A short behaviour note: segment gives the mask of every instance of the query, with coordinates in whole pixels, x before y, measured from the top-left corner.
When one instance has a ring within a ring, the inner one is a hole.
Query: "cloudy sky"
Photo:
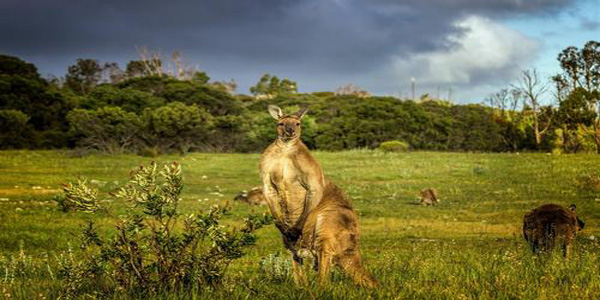
[[[450,88],[454,102],[480,102],[491,93],[514,82],[521,69],[537,67],[546,77],[558,71],[556,56],[564,48],[571,45],[581,47],[588,40],[600,40],[600,0],[313,0],[200,0],[192,1],[132,0],[128,1],[106,0],[0,0],[0,53],[16,55],[36,64],[43,75],[63,76],[68,66],[78,58],[95,58],[101,61],[116,61],[123,67],[130,60],[139,58],[135,48],[142,46],[159,51],[167,57],[175,50],[181,51],[185,62],[207,72],[215,80],[235,79],[239,83],[238,93],[246,93],[262,74],[268,73],[297,81],[301,92],[330,91],[346,83],[353,83],[377,95],[409,96],[411,78],[415,79],[418,94],[426,93],[447,98]]]

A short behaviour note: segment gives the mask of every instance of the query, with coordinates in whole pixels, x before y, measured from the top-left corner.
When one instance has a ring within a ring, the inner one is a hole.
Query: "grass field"
[[[296,287],[287,271],[289,260],[274,225],[260,230],[258,242],[247,255],[232,265],[227,282],[220,291],[204,290],[192,295],[199,299],[446,299],[600,299],[600,246],[598,239],[600,232],[600,192],[594,182],[600,173],[600,155],[490,154],[421,152],[389,154],[375,151],[359,150],[339,153],[315,152],[327,176],[343,188],[352,200],[360,216],[363,257],[367,267],[381,281],[381,288],[368,290],[357,287],[339,273],[333,273],[330,285]],[[112,222],[105,214],[61,213],[51,198],[59,192],[59,183],[73,182],[80,176],[86,177],[105,194],[127,181],[129,170],[152,159],[133,155],[73,157],[69,152],[19,151],[0,151],[0,296],[9,299],[55,299],[58,289],[53,258],[76,246],[79,227],[85,219],[94,219],[107,231],[112,228]],[[259,185],[258,154],[190,154],[186,156],[161,156],[155,160],[161,162],[179,161],[183,167],[185,187],[182,205],[183,213],[192,213],[233,198],[238,191]],[[579,234],[571,259],[565,260],[556,253],[553,257],[539,257],[531,254],[521,235],[522,216],[528,210],[549,202],[566,205],[575,203],[587,227]],[[424,187],[436,187],[443,202],[433,208],[418,205],[417,192]],[[243,203],[233,203],[231,222],[237,221],[252,209]],[[118,212],[124,210],[125,204],[112,201],[111,206]],[[166,299],[189,299],[189,295],[171,294]],[[261,261],[266,260],[271,269],[261,270]],[[281,266],[281,272],[267,271]],[[267,211],[264,206],[254,210]]]

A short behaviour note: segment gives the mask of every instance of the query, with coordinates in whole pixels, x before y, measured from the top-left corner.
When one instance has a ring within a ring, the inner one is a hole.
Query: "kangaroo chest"
[[[301,172],[296,164],[292,159],[287,157],[283,157],[273,162],[270,167],[270,175],[273,180],[277,185],[281,185],[283,186],[298,183]]]
[[[305,186],[304,175],[295,162],[291,159],[287,157],[283,157],[272,162],[269,167],[269,175],[271,179],[271,183],[277,192],[277,201],[284,216],[284,222],[286,223],[293,224],[300,216],[304,207],[307,192]]]

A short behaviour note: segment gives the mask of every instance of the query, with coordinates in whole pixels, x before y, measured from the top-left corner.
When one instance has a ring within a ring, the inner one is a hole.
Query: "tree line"
[[[303,137],[309,148],[334,151],[357,148],[377,148],[383,142],[396,140],[407,144],[411,149],[451,151],[483,151],[490,152],[517,151],[600,152],[600,42],[590,41],[581,48],[568,47],[557,56],[562,72],[549,79],[542,78],[536,70],[523,70],[518,83],[497,92],[480,104],[457,104],[423,95],[419,101],[375,96],[353,85],[342,86],[334,92],[299,93],[297,83],[289,79],[266,74],[250,89],[251,95],[236,94],[236,82],[211,81],[209,75],[183,63],[179,52],[168,62],[158,55],[145,49],[140,50],[140,60],[129,62],[123,71],[116,63],[103,63],[93,59],[78,59],[63,78],[42,78],[34,65],[14,56],[0,55],[0,149],[34,149],[77,148],[112,153],[136,153],[154,155],[162,153],[197,151],[226,152],[261,152],[275,137],[272,121],[266,112],[267,104],[274,104],[294,110],[301,106],[308,106],[310,111],[303,124]]]

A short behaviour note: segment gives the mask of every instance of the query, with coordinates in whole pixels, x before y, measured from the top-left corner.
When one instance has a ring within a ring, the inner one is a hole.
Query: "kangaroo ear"
[[[299,109],[295,114],[299,119],[302,119],[306,113],[307,113],[308,109],[307,107],[303,107]]]
[[[584,229],[585,225],[585,221],[584,223],[581,219],[577,218],[578,225],[579,229],[580,230]]]
[[[574,212],[576,211],[576,205],[575,204],[571,204],[569,207],[570,210]]]
[[[269,113],[275,120],[279,120],[283,115],[283,113],[281,109],[278,106],[274,105],[269,105],[268,108]]]

